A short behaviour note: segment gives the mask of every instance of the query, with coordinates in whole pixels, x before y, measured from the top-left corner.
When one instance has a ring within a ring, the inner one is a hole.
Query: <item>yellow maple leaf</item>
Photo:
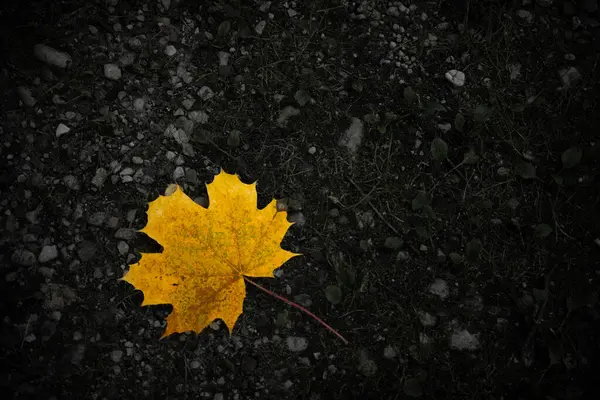
[[[242,310],[246,291],[244,277],[273,277],[273,271],[294,256],[301,255],[281,249],[280,244],[291,224],[287,220],[285,211],[278,210],[276,200],[272,200],[264,209],[257,209],[256,183],[243,184],[237,176],[221,171],[207,187],[209,202],[208,209],[198,205],[177,186],[173,193],[162,196],[149,204],[147,225],[141,230],[164,247],[163,253],[143,253],[139,263],[133,264],[122,279],[144,293],[143,305],[173,304],[173,312],[167,317],[167,327],[161,339],[173,333],[191,331],[200,332],[215,319],[222,319],[231,332]]]

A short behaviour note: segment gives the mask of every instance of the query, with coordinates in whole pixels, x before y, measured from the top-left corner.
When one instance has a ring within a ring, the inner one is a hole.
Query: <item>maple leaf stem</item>
[[[347,345],[349,342],[337,331],[325,322],[320,318],[305,308],[296,303],[277,294],[267,289],[255,282],[249,279],[245,276],[243,276],[244,280],[249,283],[270,295],[302,311],[313,318],[334,334],[339,338]]]

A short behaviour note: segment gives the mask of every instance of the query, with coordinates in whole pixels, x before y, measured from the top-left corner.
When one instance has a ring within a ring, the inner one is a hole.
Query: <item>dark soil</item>
[[[516,1],[466,0],[405,2],[322,0],[301,2],[209,1],[42,0],[4,2],[0,7],[1,65],[0,234],[3,391],[16,399],[399,399],[416,397],[442,399],[599,399],[600,170],[600,13],[597,0],[530,0]],[[147,205],[175,181],[198,203],[207,202],[205,185],[222,169],[258,184],[260,208],[274,197],[287,199],[290,220],[296,221],[281,246],[304,254],[283,265],[275,279],[256,279],[257,283],[306,306],[350,340],[348,346],[308,316],[248,284],[244,310],[231,335],[218,320],[201,333],[174,334],[160,341],[171,306],[140,307],[144,295],[119,279],[142,252],[160,251],[160,244],[135,231],[145,226]],[[68,66],[48,65],[33,54],[40,43],[70,55]],[[444,75],[452,69],[465,73],[465,85],[454,85]],[[341,302],[337,302],[331,285],[341,288]]]

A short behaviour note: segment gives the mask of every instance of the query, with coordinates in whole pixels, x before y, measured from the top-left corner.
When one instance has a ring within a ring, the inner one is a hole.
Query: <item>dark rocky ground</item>
[[[597,0],[356,2],[344,1],[278,2],[51,0],[2,3],[0,200],[2,390],[17,399],[399,399],[415,397],[444,399],[598,399],[599,343],[598,285],[600,268],[599,169],[600,17]],[[159,250],[155,242],[134,232],[146,223],[146,205],[175,181],[193,198],[206,202],[205,186],[220,169],[238,173],[246,183],[257,180],[261,205],[273,197],[286,198],[295,222],[282,246],[306,254],[283,265],[276,279],[257,279],[264,286],[307,306],[351,340],[347,346],[307,316],[252,287],[232,336],[217,322],[200,334],[177,334],[159,341],[170,306],[140,307],[142,294],[118,279],[142,251]],[[464,83],[453,84],[444,75],[452,69],[465,73]],[[40,61],[50,51],[40,43],[69,55]],[[341,301],[325,294],[331,285],[341,288]]]

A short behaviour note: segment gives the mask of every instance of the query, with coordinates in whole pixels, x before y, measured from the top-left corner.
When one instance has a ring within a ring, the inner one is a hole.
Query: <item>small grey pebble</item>
[[[287,345],[289,350],[293,352],[301,352],[305,350],[308,346],[308,342],[306,338],[302,337],[289,336],[286,340]]]
[[[119,350],[113,350],[110,355],[112,361],[116,363],[119,363],[121,360],[123,355],[123,351]]]
[[[38,257],[38,262],[43,263],[51,261],[57,258],[58,256],[58,250],[56,245],[47,245],[42,248],[42,249]]]
[[[109,218],[107,222],[107,227],[111,229],[115,229],[118,227],[119,223],[120,222],[118,217],[114,216],[113,216]]]
[[[384,243],[384,247],[391,250],[396,250],[402,247],[404,243],[403,239],[399,237],[395,236],[390,236],[386,238]]]
[[[105,77],[111,80],[118,80],[122,77],[122,73],[121,70],[118,65],[114,64],[105,64],[104,67],[104,73]]]
[[[204,196],[200,196],[193,199],[195,203],[205,208],[208,208],[209,205],[208,198]]]
[[[5,281],[8,282],[12,282],[16,281],[18,277],[18,273],[14,271],[12,272],[10,272],[5,275]]]
[[[126,255],[129,251],[129,245],[124,241],[119,241],[117,245],[118,250],[121,255]]]
[[[288,221],[295,223],[295,225],[299,226],[303,226],[306,222],[306,218],[302,212],[298,211],[299,212],[295,212],[288,214]]]
[[[130,240],[134,238],[136,232],[134,229],[128,228],[121,228],[116,231],[116,232],[114,236],[116,239],[126,240]]]
[[[294,300],[301,305],[305,307],[310,307],[312,304],[312,300],[308,294],[299,294],[295,296],[294,295]]]
[[[38,268],[38,273],[43,276],[50,279],[55,272],[55,270],[51,268],[42,266],[43,267]]]

